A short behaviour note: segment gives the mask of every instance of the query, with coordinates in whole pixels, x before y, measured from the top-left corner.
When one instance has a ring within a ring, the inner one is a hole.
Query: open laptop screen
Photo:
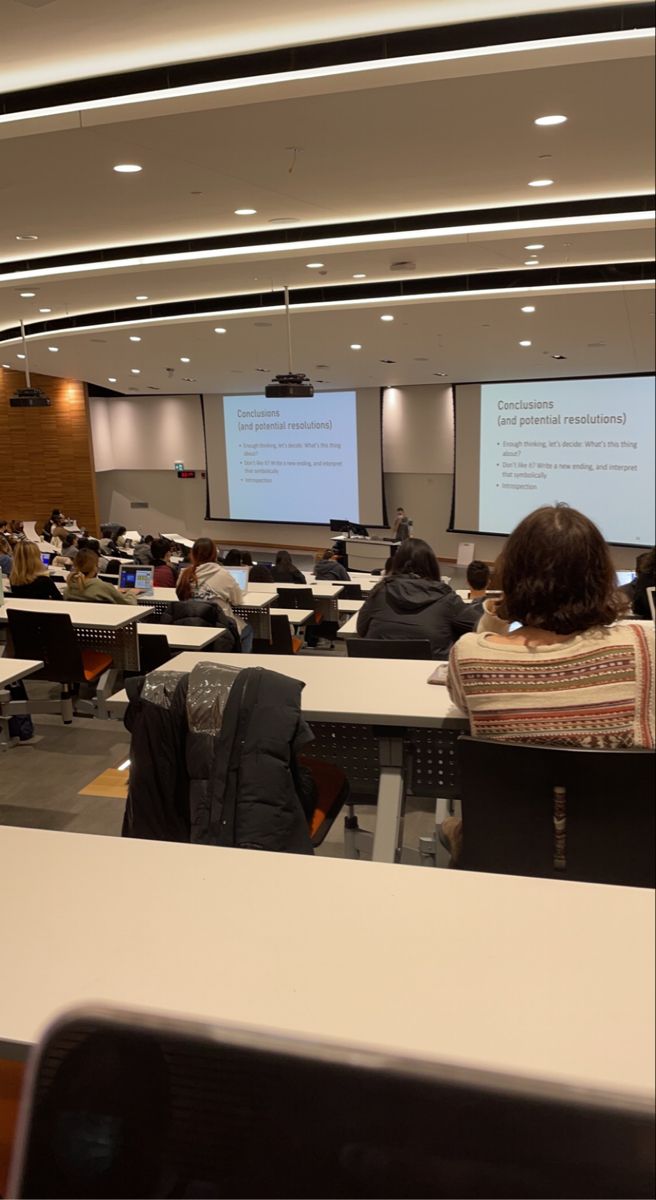
[[[120,570],[119,584],[120,588],[134,588],[144,590],[148,590],[152,588],[153,584],[154,567],[150,566],[127,565],[129,566],[122,566]]]
[[[233,577],[242,591],[246,591],[248,584],[248,568],[234,567],[228,567],[226,568]]]

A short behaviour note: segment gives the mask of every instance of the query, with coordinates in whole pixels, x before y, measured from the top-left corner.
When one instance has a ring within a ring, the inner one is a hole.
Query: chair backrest
[[[276,608],[315,609],[314,599],[311,588],[294,587],[288,588],[276,586],[277,599],[271,603],[271,608]]]
[[[648,750],[596,750],[519,745],[463,736],[458,741],[463,828],[463,850],[459,865],[471,870],[647,887],[654,887],[654,790],[656,755]]]
[[[347,657],[357,657],[431,660],[431,648],[429,640],[411,639],[390,640],[359,638],[346,639]]]
[[[361,585],[356,583],[345,583],[339,597],[341,599],[358,600],[363,598]]]
[[[39,677],[63,683],[84,681],[85,677],[80,647],[77,641],[70,615],[66,613],[47,613],[10,609],[6,611],[15,657],[42,660],[44,665]]]
[[[293,654],[294,650],[290,623],[286,615],[281,614],[277,615],[272,611],[270,615],[271,623],[271,633],[270,652],[276,654]]]
[[[162,634],[150,635],[138,634],[140,673],[146,674],[169,661],[172,656],[171,650],[166,635]]]

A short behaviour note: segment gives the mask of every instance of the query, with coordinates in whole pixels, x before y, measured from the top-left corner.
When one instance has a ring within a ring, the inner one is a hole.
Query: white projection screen
[[[316,393],[313,398],[268,400],[262,395],[203,395],[202,400],[207,470],[207,519],[326,525],[332,517],[375,527],[385,524],[382,461],[382,402],[380,390],[374,388]]]
[[[455,390],[455,473],[451,530],[458,532],[507,535],[528,512],[544,504],[564,502],[586,513],[599,527],[609,543],[646,548],[654,545],[654,495],[655,395],[653,375],[622,376],[458,385]]]

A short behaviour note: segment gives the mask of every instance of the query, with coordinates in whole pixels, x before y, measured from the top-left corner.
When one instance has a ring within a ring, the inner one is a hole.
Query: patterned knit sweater
[[[513,742],[598,748],[655,747],[654,708],[654,661],[655,647],[653,622],[621,622],[609,627],[598,627],[554,644],[531,648],[511,640],[504,646],[489,643],[492,633],[506,633],[508,626],[486,610],[476,632],[465,635],[451,648],[447,685],[452,700],[469,716],[472,735]]]

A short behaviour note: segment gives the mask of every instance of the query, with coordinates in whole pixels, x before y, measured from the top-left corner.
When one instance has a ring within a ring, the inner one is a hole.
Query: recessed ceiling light
[[[36,295],[36,293],[31,291],[24,291],[26,292],[21,292],[19,293],[21,298],[34,298]]]
[[[42,307],[44,308],[39,308],[39,313],[44,314],[46,314],[51,313],[52,309],[47,307]]]
[[[350,345],[350,349],[356,351],[358,351],[362,349],[362,345],[358,343],[354,343]]]
[[[115,383],[117,382],[117,378],[115,377],[108,377],[108,382]]]
[[[5,369],[12,369],[10,365],[11,364],[3,363],[2,366]]]
[[[364,279],[367,277],[365,273],[357,273],[353,275],[353,279],[358,279],[356,280]]]
[[[113,170],[118,173],[123,173],[127,174],[134,173],[138,173],[142,171],[142,165],[131,163],[121,163],[113,166]]]
[[[539,265],[539,260],[536,258],[532,258],[534,259],[524,260],[524,265],[531,267]]]
[[[48,351],[51,352],[59,352],[59,347],[55,346],[48,346]]]
[[[550,179],[536,179],[528,182],[528,186],[533,187],[547,187],[553,185],[554,180]]]
[[[180,358],[180,362],[183,363],[188,363],[190,362],[190,358],[185,356],[181,356]]]
[[[131,342],[138,343],[142,340],[140,336],[136,335],[130,335],[129,339]]]
[[[131,368],[131,373],[134,375],[138,375],[141,373],[140,369],[133,368],[132,370]]]
[[[218,334],[224,334],[227,332],[225,327],[214,327],[214,332]]]
[[[524,249],[528,251],[536,251],[544,249],[544,244],[538,243],[525,244]]]
[[[561,114],[555,114],[551,115],[547,115],[536,118],[534,124],[541,126],[546,126],[559,125],[565,123],[568,119],[567,117]]]
[[[393,315],[389,314],[385,314],[381,315],[380,320],[386,322],[391,322],[395,319]]]
[[[234,211],[235,215],[246,216],[255,215],[257,211],[253,208],[240,208]]]
[[[149,299],[150,298],[146,295],[142,294],[135,296],[136,301],[145,301]]]
[[[445,377],[449,374],[445,372],[433,372],[434,376],[439,377]]]
[[[530,347],[532,346],[532,342],[529,340],[522,340],[518,342],[520,346],[525,348]]]
[[[16,240],[25,241],[34,241],[38,240],[38,235],[30,234],[21,234],[16,236]]]
[[[524,313],[535,313],[535,306],[531,305],[522,306],[521,311]]]
[[[313,262],[306,263],[306,267],[310,269],[319,269],[323,268],[325,264],[322,262],[315,261]]]
[[[17,353],[16,357],[19,359],[24,360],[26,356],[22,353]]]
[[[562,354],[552,354],[551,358],[558,360],[565,360],[566,356]]]

